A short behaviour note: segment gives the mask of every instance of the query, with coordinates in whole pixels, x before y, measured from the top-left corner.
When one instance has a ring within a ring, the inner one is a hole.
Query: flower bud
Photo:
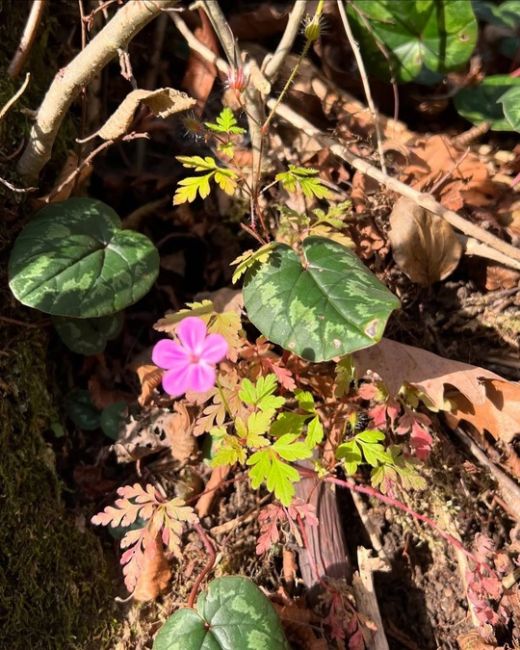
[[[304,34],[306,38],[309,42],[313,42],[317,41],[320,36],[321,30],[320,16],[316,15],[312,18],[308,15],[306,16],[304,27]]]

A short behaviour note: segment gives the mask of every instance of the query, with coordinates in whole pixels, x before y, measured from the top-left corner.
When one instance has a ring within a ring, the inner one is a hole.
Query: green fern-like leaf
[[[321,180],[317,177],[318,171],[312,168],[297,167],[293,165],[289,165],[289,170],[276,175],[275,179],[289,192],[295,192],[297,188],[300,188],[304,195],[310,198],[314,196],[319,199],[324,198],[328,198],[330,194],[329,190],[324,186]]]
[[[215,123],[207,122],[206,121],[205,126],[212,131],[218,133],[224,133],[229,135],[233,134],[238,135],[245,133],[245,129],[238,126],[238,123],[232,111],[229,107],[225,107],[217,117]]]
[[[264,245],[256,251],[248,250],[234,260],[230,265],[236,265],[236,268],[233,274],[232,283],[236,283],[245,272],[256,263],[262,264],[267,261],[271,253],[278,245],[276,242],[271,242]]]
[[[179,160],[185,168],[207,173],[200,176],[190,176],[179,181],[173,200],[173,205],[179,205],[186,202],[192,203],[197,197],[206,198],[211,192],[210,180],[213,179],[222,190],[230,196],[235,192],[237,184],[235,171],[219,167],[213,158],[208,156],[203,158],[200,156],[177,156],[177,160]]]

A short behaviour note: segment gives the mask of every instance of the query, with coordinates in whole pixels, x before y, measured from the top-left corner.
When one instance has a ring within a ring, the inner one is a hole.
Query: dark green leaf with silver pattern
[[[9,263],[9,285],[16,298],[26,305],[53,315],[77,318],[93,318],[113,314],[136,302],[149,291],[158,273],[159,263],[158,252],[150,240],[142,234],[122,229],[119,217],[109,206],[97,200],[88,198],[74,198],[44,207],[19,235],[13,248]]]
[[[195,609],[181,609],[174,613],[161,628],[154,641],[152,650],[289,650],[280,621],[270,602],[252,581],[240,576],[228,576],[219,578],[211,582],[206,593],[200,595]]]
[[[319,237],[310,237],[303,240],[301,257],[289,246],[280,244],[271,254],[267,262],[253,266],[246,274],[244,289],[244,300],[249,319],[269,340],[308,360],[318,362],[345,355],[372,345],[380,340],[390,313],[400,305],[399,301],[363,264],[353,252],[334,241]]]
[[[124,318],[124,314],[121,312],[110,316],[104,316],[99,318],[85,319],[69,318],[57,316],[52,318],[53,324],[58,334],[67,347],[78,354],[91,355],[102,353],[104,350],[108,341],[117,337],[122,329]]]

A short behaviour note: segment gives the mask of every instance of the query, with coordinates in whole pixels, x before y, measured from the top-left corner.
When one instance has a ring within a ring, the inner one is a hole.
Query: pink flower
[[[189,390],[197,392],[205,392],[214,386],[216,379],[215,365],[227,355],[228,345],[224,337],[219,334],[207,334],[207,327],[202,319],[195,317],[187,317],[180,322],[176,331],[180,343],[167,339],[160,340],[154,347],[152,353],[152,359],[154,364],[166,370],[162,380],[162,384],[165,391],[172,396],[177,397]]]

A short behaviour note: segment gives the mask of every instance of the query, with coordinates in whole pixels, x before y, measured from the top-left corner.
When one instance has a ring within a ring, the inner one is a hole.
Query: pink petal
[[[189,371],[189,389],[195,392],[203,392],[207,391],[215,385],[216,377],[216,372],[214,367],[202,361],[200,361],[196,364],[191,364]]]
[[[197,317],[187,317],[181,321],[177,327],[176,332],[180,341],[188,351],[195,355],[200,355],[201,353],[206,335],[207,329],[206,325],[203,320]]]
[[[189,355],[185,349],[177,343],[169,339],[163,339],[154,346],[152,353],[152,362],[160,368],[167,369],[173,368],[180,364],[185,365],[188,361]]]
[[[185,393],[189,389],[191,388],[190,377],[192,365],[187,363],[183,366],[179,366],[174,369],[167,371],[163,376],[162,385],[166,393],[167,393],[173,397],[177,397]]]
[[[215,364],[221,361],[226,356],[228,349],[228,344],[224,337],[219,334],[209,334],[206,338],[204,342],[201,354],[201,359],[206,362],[211,364]]]

